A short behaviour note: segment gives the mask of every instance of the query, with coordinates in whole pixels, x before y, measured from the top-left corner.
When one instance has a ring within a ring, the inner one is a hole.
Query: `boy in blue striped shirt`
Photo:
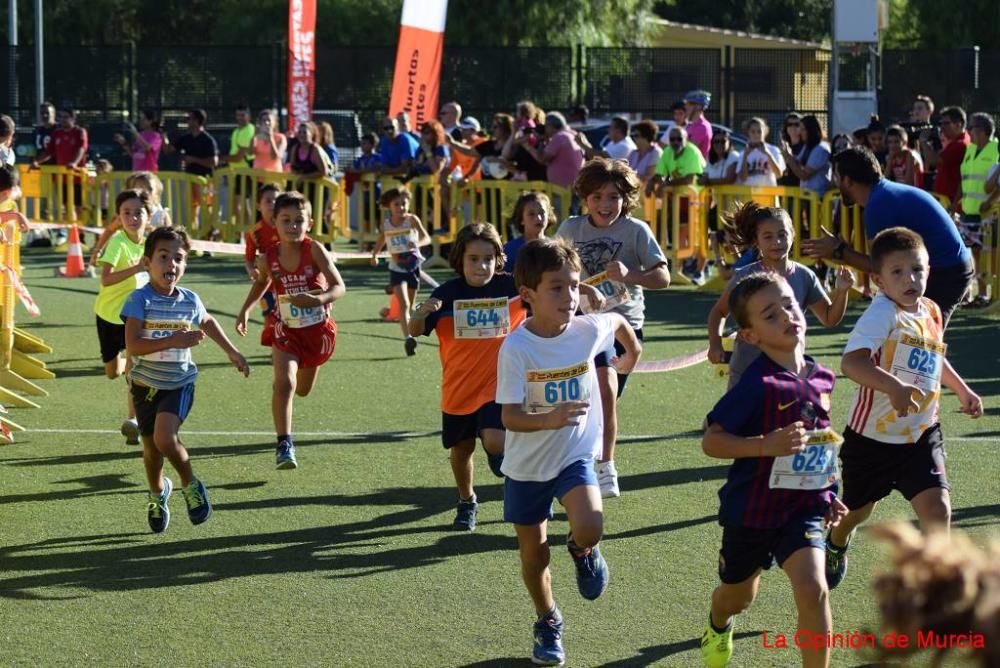
[[[223,349],[235,367],[246,376],[250,374],[247,361],[227,338],[219,324],[206,310],[199,297],[193,292],[177,285],[184,273],[190,245],[187,235],[182,228],[165,227],[154,230],[145,241],[143,263],[148,269],[150,280],[147,285],[132,292],[121,311],[128,354],[136,361],[129,377],[143,446],[145,470],[150,489],[146,516],[151,530],[156,533],[164,531],[169,523],[168,500],[173,487],[171,480],[162,475],[164,457],[168,459],[179,475],[191,523],[200,524],[211,516],[211,507],[204,484],[194,476],[187,451],[177,434],[193,403],[197,367],[192,360],[190,348],[199,344],[206,335]]]

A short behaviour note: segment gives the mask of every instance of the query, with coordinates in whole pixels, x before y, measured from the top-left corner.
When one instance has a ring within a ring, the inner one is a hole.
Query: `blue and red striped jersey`
[[[835,381],[835,374],[806,356],[807,370],[803,376],[792,373],[763,354],[745,370],[739,382],[723,396],[708,415],[708,424],[717,424],[730,434],[745,437],[761,436],[800,420],[804,422],[807,429],[822,429],[830,426],[830,399]],[[751,457],[734,460],[729,470],[726,482],[719,492],[720,501],[719,522],[724,526],[738,526],[767,529],[781,527],[793,516],[812,511],[823,515],[832,502],[837,486],[816,490],[773,489],[769,486],[773,457]],[[756,444],[748,444],[747,448],[756,448]]]

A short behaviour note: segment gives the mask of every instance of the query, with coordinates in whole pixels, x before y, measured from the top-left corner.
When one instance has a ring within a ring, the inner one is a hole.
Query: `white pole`
[[[41,124],[41,114],[40,107],[44,100],[44,68],[43,45],[43,0],[35,0],[35,51],[36,79],[35,83],[36,93],[36,123]]]
[[[9,103],[12,110],[19,108],[19,91],[17,79],[17,65],[16,67],[18,39],[17,0],[8,0],[8,26],[9,64],[8,69]]]

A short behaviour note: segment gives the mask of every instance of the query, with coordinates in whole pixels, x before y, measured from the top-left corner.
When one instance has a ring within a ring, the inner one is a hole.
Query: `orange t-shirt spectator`
[[[479,180],[481,176],[479,170],[480,157],[473,155],[469,155],[456,151],[452,151],[451,156],[452,161],[449,167],[453,172],[456,167],[460,169],[463,180]],[[484,137],[480,136],[481,125],[476,118],[468,116],[461,120],[459,127],[462,134],[462,142],[471,149],[486,141]]]

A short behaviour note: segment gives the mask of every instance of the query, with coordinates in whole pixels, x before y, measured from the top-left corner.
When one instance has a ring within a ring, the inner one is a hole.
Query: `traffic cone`
[[[383,320],[387,322],[399,322],[401,318],[401,307],[400,302],[397,296],[394,293],[391,298],[389,307],[381,309],[380,314]]]
[[[65,267],[58,270],[58,276],[73,278],[78,277],[83,277],[88,275],[86,269],[83,256],[78,227],[74,225],[70,228],[69,239],[69,243]]]

